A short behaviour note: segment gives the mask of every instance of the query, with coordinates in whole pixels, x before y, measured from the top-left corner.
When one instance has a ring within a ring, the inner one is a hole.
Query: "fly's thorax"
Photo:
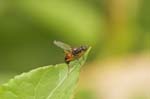
[[[75,56],[79,54],[79,52],[80,54],[82,50],[79,48],[73,48],[72,50],[72,54]]]
[[[72,54],[75,56],[77,56],[82,53],[86,51],[87,49],[87,47],[85,46],[81,46],[77,48],[72,48]]]

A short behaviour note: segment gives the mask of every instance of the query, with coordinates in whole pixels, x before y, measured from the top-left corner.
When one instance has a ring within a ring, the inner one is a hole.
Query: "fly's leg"
[[[70,72],[70,65],[68,64],[67,63],[68,67],[68,75]]]
[[[84,55],[82,58],[84,61],[86,59]]]
[[[67,75],[69,75],[70,71],[71,68],[69,63],[71,62],[67,61],[66,62],[68,69]]]
[[[79,59],[80,58],[75,59],[77,60],[80,65],[81,65],[81,63]]]
[[[82,61],[80,62],[78,57],[78,60],[81,66],[82,63],[81,62],[87,59],[86,58],[84,55],[80,57]]]

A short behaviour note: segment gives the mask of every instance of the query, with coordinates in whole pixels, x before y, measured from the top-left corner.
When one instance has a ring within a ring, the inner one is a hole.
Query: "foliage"
[[[41,67],[30,71],[31,72],[20,74],[22,75],[17,76],[13,79],[11,79],[8,83],[4,84],[0,87],[0,99],[70,99],[70,98],[72,95],[76,86],[77,81],[79,76],[79,72],[81,68],[81,67],[84,63],[89,51],[90,51],[90,47],[83,56],[78,60],[71,62],[70,66],[72,66],[72,67],[69,73],[68,71],[67,64],[58,64],[54,66],[53,65]]]

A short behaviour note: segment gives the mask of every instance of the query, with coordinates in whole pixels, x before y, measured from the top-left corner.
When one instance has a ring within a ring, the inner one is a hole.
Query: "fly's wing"
[[[71,51],[71,47],[67,44],[64,43],[60,41],[54,41],[54,44],[59,47],[66,51]]]

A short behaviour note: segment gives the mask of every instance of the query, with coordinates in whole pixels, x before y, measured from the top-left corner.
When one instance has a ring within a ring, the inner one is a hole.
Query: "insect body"
[[[66,53],[65,60],[65,61],[68,65],[72,60],[80,58],[84,53],[87,49],[87,47],[85,46],[79,46],[81,47],[73,48],[68,52],[64,52]]]
[[[76,59],[79,59],[84,53],[87,49],[89,47],[85,46],[75,47],[74,48],[69,46],[69,45],[59,41],[54,41],[54,44],[59,47],[63,49],[65,53],[65,62],[68,64],[72,61]]]

